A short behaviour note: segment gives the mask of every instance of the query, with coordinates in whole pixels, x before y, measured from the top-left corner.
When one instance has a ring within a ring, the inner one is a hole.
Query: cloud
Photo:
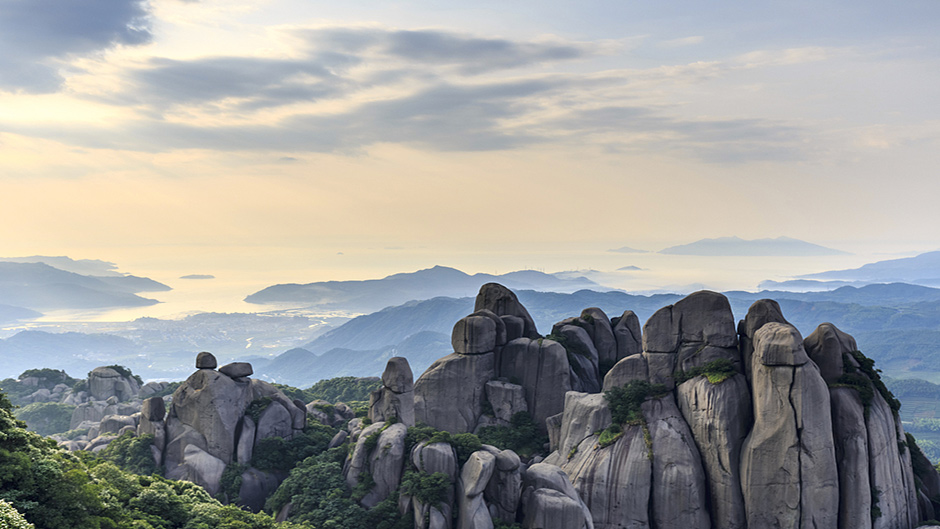
[[[139,45],[151,41],[149,10],[147,3],[140,0],[4,0],[0,5],[0,84],[0,90],[34,93],[47,93],[56,91],[64,81],[57,68],[57,59],[85,54],[119,45]]]
[[[660,43],[660,47],[671,48],[683,47],[700,44],[705,40],[703,36],[690,36],[688,37],[667,40]]]
[[[440,30],[396,30],[380,28],[320,28],[297,31],[313,48],[340,49],[347,53],[370,54],[396,59],[413,64],[427,64],[456,67],[461,73],[470,75],[543,63],[584,58],[602,51],[600,45],[557,40],[523,42],[497,38],[482,38],[459,33]]]

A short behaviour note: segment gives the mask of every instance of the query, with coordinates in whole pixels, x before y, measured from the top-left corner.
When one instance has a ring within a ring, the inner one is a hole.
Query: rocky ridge
[[[494,520],[519,521],[526,528],[561,529],[672,528],[877,528],[910,529],[936,516],[939,498],[926,483],[938,482],[937,472],[927,465],[915,476],[912,453],[896,412],[898,406],[852,338],[826,323],[804,340],[772,300],[759,300],[736,326],[727,298],[714,292],[700,291],[656,312],[642,328],[630,310],[611,321],[600,309],[586,309],[580,316],[560,321],[546,338],[539,336],[524,308],[507,288],[492,283],[481,287],[474,313],[456,323],[452,337],[454,353],[437,361],[414,382],[413,394],[416,421],[453,433],[472,432],[493,424],[504,424],[519,410],[531,414],[550,436],[549,456],[509,466],[520,478],[497,477],[497,460],[518,460],[517,454],[486,445],[455,470],[450,454],[442,466],[453,479],[455,500],[433,507],[403,500],[402,509],[414,508],[417,527],[493,528]],[[406,461],[419,457],[436,445],[416,446],[411,455],[399,452],[410,421],[377,411],[374,424],[349,431],[355,447],[346,466],[348,484],[355,485],[361,472],[370,473],[377,485],[363,503],[372,505],[392,491]],[[374,403],[385,401],[389,384],[372,397]],[[388,369],[400,374],[405,363],[397,359]]]

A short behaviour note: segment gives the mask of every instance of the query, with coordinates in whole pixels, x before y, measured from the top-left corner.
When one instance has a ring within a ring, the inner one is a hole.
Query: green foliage
[[[273,401],[272,401],[271,397],[264,396],[257,399],[252,400],[246,408],[245,415],[251,418],[257,426],[257,424],[261,415]]]
[[[598,441],[598,445],[601,447],[606,447],[614,443],[623,436],[623,430],[621,426],[617,424],[612,424],[601,432]]]
[[[154,441],[154,435],[146,434],[138,437],[129,431],[110,442],[98,455],[103,459],[112,462],[124,470],[136,474],[147,475],[159,472],[153,457],[150,448]]]
[[[45,368],[39,369],[29,369],[20,374],[18,378],[20,380],[33,377],[37,378],[41,381],[39,387],[50,389],[56,385],[61,384],[72,385],[78,380],[69,376],[65,371]]]
[[[245,465],[234,462],[227,465],[220,479],[220,486],[221,492],[224,496],[226,501],[231,503],[235,502],[238,497],[242,483],[242,475],[249,467]]]
[[[334,378],[320,381],[304,391],[304,401],[308,402],[319,399],[332,403],[356,401],[368,401],[371,392],[381,387],[381,379],[374,377],[367,377],[361,378],[348,376]]]
[[[737,372],[732,361],[726,358],[722,358],[708,362],[702,366],[694,367],[686,371],[679,371],[674,375],[676,384],[680,384],[698,376],[705,376],[711,384],[719,384],[731,377]]]
[[[138,476],[119,469],[115,464],[88,453],[71,454],[58,449],[55,443],[23,428],[24,424],[13,417],[9,400],[0,393],[0,499],[10,504],[38,529],[207,529],[211,527],[249,529],[273,529],[275,525],[271,516],[249,513],[233,507],[226,507],[209,497],[205,490],[191,483],[169,481],[157,476]],[[132,443],[125,437],[111,443],[115,458],[127,464],[145,443]],[[2,520],[0,527],[18,527]]]
[[[859,351],[854,351],[850,353],[859,364],[859,368],[871,381],[871,382],[891,408],[897,418],[901,404],[887,388],[881,378],[879,369],[874,368],[874,360],[867,358],[864,354]]]
[[[447,498],[449,489],[453,487],[450,477],[445,473],[437,473],[429,474],[422,472],[409,470],[404,473],[401,483],[400,493],[411,496],[428,505],[435,506],[445,502]]]
[[[374,487],[375,483],[372,475],[368,472],[363,471],[357,476],[357,484],[351,491],[350,498],[357,502],[361,501]]]
[[[522,525],[518,523],[512,523],[503,521],[499,519],[494,519],[493,521],[494,525],[494,529],[523,529]]]
[[[15,412],[16,417],[25,422],[29,428],[41,435],[47,436],[68,431],[75,406],[50,402],[28,404]]]
[[[25,518],[10,504],[3,500],[0,500],[0,527],[7,529],[34,529],[33,525],[27,522]]]
[[[302,433],[296,433],[291,440],[287,441],[279,437],[261,439],[256,442],[252,455],[251,466],[261,470],[276,471],[288,471],[300,461],[323,452],[337,432],[334,428],[310,421]]]
[[[342,462],[345,458],[345,451],[339,447],[304,460],[292,470],[289,475],[273,495],[266,502],[265,509],[273,513],[278,511],[288,502],[292,503],[290,521],[305,524],[318,529],[412,529],[414,525],[411,515],[401,516],[397,510],[398,492],[394,493],[371,509],[367,510],[357,504],[346,486],[342,471]],[[363,497],[371,488],[369,481],[371,477],[365,477],[360,490],[356,497]]]
[[[510,449],[525,458],[542,452],[544,444],[548,442],[547,435],[541,433],[532,416],[527,412],[518,412],[511,417],[511,426],[489,426],[481,428],[478,434],[481,443],[495,446],[501,449]]]
[[[854,389],[858,392],[860,399],[864,409],[864,415],[867,419],[874,395],[874,391],[870,379],[866,376],[856,372],[842,374],[835,384],[830,384],[830,388],[842,387],[846,387]]]
[[[914,436],[910,433],[905,433],[906,443],[911,452],[912,465],[915,475],[919,477],[928,475],[933,468],[928,459],[919,446]]]
[[[669,392],[663,384],[654,384],[641,380],[634,380],[623,386],[613,388],[604,393],[610,409],[613,423],[618,424],[639,424],[645,422],[640,409],[641,404],[649,397],[657,398]]]

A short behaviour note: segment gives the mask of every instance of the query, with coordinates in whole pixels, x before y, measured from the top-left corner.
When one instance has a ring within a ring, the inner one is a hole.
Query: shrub
[[[711,384],[719,384],[731,377],[737,372],[732,361],[725,358],[721,358],[706,363],[702,366],[694,367],[686,371],[678,371],[675,375],[675,381],[677,385],[698,376],[705,376]]]
[[[501,449],[510,449],[525,458],[542,452],[544,444],[548,442],[547,435],[541,433],[532,416],[527,412],[518,412],[511,417],[511,426],[488,426],[480,429],[478,435],[481,443],[495,446]]]
[[[261,470],[278,471],[287,471],[294,467],[297,463],[311,456],[317,455],[324,451],[335,434],[336,430],[327,426],[312,422],[302,433],[295,433],[292,439],[288,441],[278,437],[266,438],[256,441],[252,456],[251,465]]]
[[[623,386],[613,388],[604,393],[610,409],[613,423],[618,424],[638,424],[644,422],[640,407],[647,397],[657,397],[665,395],[668,391],[663,384],[654,384],[641,380],[634,380]]]
[[[126,432],[109,443],[98,455],[103,459],[112,462],[125,471],[141,475],[150,475],[158,472],[150,447],[154,441],[154,435],[146,434],[138,437],[130,432]]]
[[[34,529],[33,524],[28,523],[21,513],[20,513],[10,504],[3,500],[0,500],[0,527],[7,529]]]
[[[422,472],[409,470],[405,472],[401,482],[400,493],[408,495],[413,497],[425,504],[433,506],[443,503],[447,500],[448,493],[448,489],[453,486],[448,475],[440,472],[429,474]]]
[[[16,417],[25,422],[30,429],[41,435],[45,436],[68,431],[75,406],[50,402],[28,404],[15,412]]]

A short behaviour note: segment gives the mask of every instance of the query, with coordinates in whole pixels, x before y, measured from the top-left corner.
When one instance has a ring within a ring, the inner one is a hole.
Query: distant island
[[[606,250],[609,252],[620,253],[650,253],[646,250],[636,249],[628,246],[624,246],[619,248]]]
[[[215,276],[210,274],[191,274],[185,275],[180,277],[179,279],[202,280],[215,279]]]
[[[702,239],[688,244],[673,246],[661,250],[659,254],[682,255],[711,256],[816,256],[850,255],[846,252],[787,237],[770,238],[747,240],[733,236],[710,239]]]
[[[618,268],[617,271],[642,271],[646,269],[642,268],[632,265],[629,265]]]

